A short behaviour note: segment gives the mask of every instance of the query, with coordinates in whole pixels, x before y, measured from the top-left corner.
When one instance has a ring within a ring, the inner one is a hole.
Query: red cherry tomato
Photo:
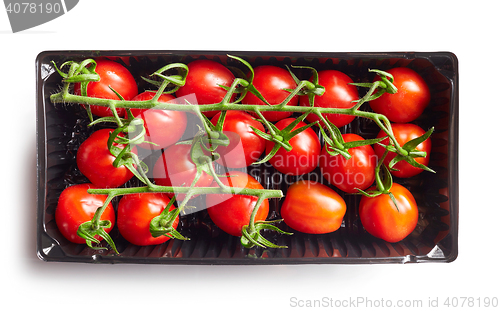
[[[162,193],[143,193],[141,194],[132,194],[123,196],[118,205],[117,220],[117,225],[120,233],[126,240],[135,245],[143,246],[148,245],[155,245],[163,243],[170,239],[167,235],[154,238],[150,232],[150,223],[153,218],[161,214],[170,201],[169,197]],[[177,217],[173,224],[173,228],[176,229],[180,218]],[[176,209],[172,205],[169,210]]]
[[[55,213],[55,221],[60,231],[66,239],[73,243],[82,244],[86,244],[85,240],[77,235],[77,230],[82,223],[92,220],[95,213],[98,208],[104,205],[107,195],[99,195],[89,194],[86,190],[98,188],[95,186],[86,182],[86,184],[80,184],[68,187],[60,195]],[[104,230],[109,233],[112,229],[115,221],[115,213],[111,204],[108,204],[101,216],[100,220],[109,220],[113,226]],[[95,236],[96,239],[103,240],[101,236]]]
[[[381,97],[369,102],[371,109],[377,113],[384,114],[391,122],[404,123],[411,122],[421,115],[424,110],[428,105],[430,101],[430,92],[426,83],[420,75],[411,69],[403,67],[389,69],[387,72],[393,75],[394,79],[393,83],[398,90],[396,94],[385,93]],[[381,80],[378,75],[374,81]]]
[[[153,168],[153,177],[156,184],[161,186],[190,187],[194,180],[197,172],[196,164],[192,160],[190,154],[191,145],[180,145],[173,145],[164,150],[163,154],[158,159]],[[203,171],[195,186],[200,187],[209,187],[213,180],[213,177]],[[176,199],[180,201],[185,198],[185,194],[176,194]],[[174,194],[167,193],[171,198]]]
[[[360,219],[367,232],[376,237],[391,243],[399,242],[410,234],[415,228],[418,221],[418,208],[415,200],[412,194],[404,187],[394,182],[390,191],[395,197],[397,204],[397,208],[388,194],[382,194],[372,198],[364,196],[361,198],[359,210]]]
[[[354,101],[359,99],[357,88],[349,83],[353,83],[353,80],[348,76],[340,71],[332,70],[326,70],[318,72],[318,84],[324,87],[326,92],[321,96],[316,96],[314,102],[314,107],[333,108],[350,108],[355,105]],[[345,126],[354,120],[355,116],[336,114],[324,114],[325,118],[338,127]],[[300,96],[300,106],[310,106],[308,96]],[[314,122],[319,120],[318,116],[314,114],[309,114],[306,119],[310,122]]]
[[[207,194],[206,199],[207,210],[210,217],[215,224],[221,229],[227,233],[234,236],[241,236],[243,226],[249,224],[251,215],[258,198],[254,196],[241,195],[235,194]],[[262,185],[251,176],[243,172],[237,171],[231,171],[227,173],[227,177],[220,178],[223,184],[233,187],[240,188],[259,189],[263,189]],[[262,221],[267,218],[269,210],[269,204],[266,198],[261,204],[254,221]],[[217,183],[213,182],[212,187],[218,187]]]
[[[425,132],[421,127],[410,123],[406,124],[397,123],[392,125],[392,130],[397,142],[402,146],[409,141],[425,134]],[[415,167],[404,160],[400,161],[393,167],[397,171],[391,171],[391,174],[397,177],[404,178],[408,178],[416,175],[422,172],[423,170]],[[428,166],[431,149],[431,140],[427,139],[416,147],[416,150],[426,152],[426,157],[419,157],[415,158],[416,161],[426,166]],[[374,149],[378,157],[381,158],[385,152],[385,148],[378,144],[374,145]],[[397,154],[393,152],[389,152],[384,161],[386,167]],[[389,138],[388,138],[381,141],[380,143],[384,145],[389,145]],[[385,132],[379,131],[378,138],[386,136]]]
[[[299,175],[306,174],[312,171],[317,167],[321,150],[321,145],[318,137],[312,128],[309,128],[290,139],[289,142],[293,149],[287,152],[284,148],[280,148],[274,156],[268,161],[275,169],[282,173],[290,175]],[[292,118],[287,118],[276,123],[276,127],[281,130],[296,120]],[[266,154],[270,153],[274,146],[274,142],[270,141],[266,141]],[[294,130],[306,125],[303,121],[299,123],[294,129]]]
[[[268,102],[271,105],[277,105],[284,101],[291,93],[284,89],[294,89],[298,86],[288,71],[282,68],[274,66],[265,65],[254,68],[254,76],[253,85]],[[292,112],[262,112],[263,115],[268,121],[273,122],[292,116]],[[252,105],[266,105],[263,101],[249,91],[242,101],[243,104]],[[298,104],[298,97],[294,96],[286,105],[295,106]]]
[[[114,167],[113,163],[116,158],[110,152],[107,146],[107,143],[109,136],[113,131],[112,129],[101,129],[91,134],[80,146],[77,152],[77,165],[82,174],[88,178],[92,184],[100,188],[113,188],[121,186],[131,179],[134,175],[126,166]],[[122,149],[124,146],[120,144],[113,144]],[[132,148],[132,152],[137,153],[136,148]]]
[[[109,88],[111,87],[117,92],[126,100],[130,100],[138,94],[138,88],[134,78],[127,68],[118,63],[103,59],[97,59],[95,72],[98,73],[100,77],[100,81],[94,82],[90,82],[87,87],[87,96],[92,97],[117,100],[121,99]],[[91,106],[91,112],[99,117],[112,116],[112,113],[110,109],[106,107],[96,106]],[[75,83],[74,88],[75,95],[81,95],[81,87],[79,83]],[[125,116],[125,109],[121,108],[117,108],[118,116]]]
[[[377,157],[372,147],[368,145],[348,149],[351,155],[351,159],[346,159],[341,155],[332,156],[326,151],[327,145],[325,144],[321,153],[319,164],[323,177],[331,184],[343,191],[349,193],[358,193],[357,189],[365,190],[372,185],[375,179],[375,168],[377,164]],[[345,142],[359,141],[364,140],[361,136],[354,134],[343,134],[342,136]]]
[[[139,144],[138,146],[145,149],[150,149],[157,150],[168,147],[180,140],[184,133],[187,126],[187,118],[185,112],[164,110],[160,109],[130,109],[134,117],[143,119],[146,132],[145,140],[157,144],[157,145],[146,143]],[[147,91],[140,94],[133,98],[134,101],[146,101],[152,99],[156,92]],[[175,99],[174,96],[167,94],[163,94],[159,97],[158,102],[167,103]]]
[[[211,60],[196,60],[188,64],[189,72],[184,86],[177,90],[176,95],[178,97],[186,96],[192,94],[196,94],[197,104],[200,105],[221,103],[227,92],[221,86],[230,87],[235,78],[231,71],[221,64]],[[219,111],[208,111],[203,113],[210,118],[214,116]]]
[[[321,234],[333,232],[340,228],[344,216],[346,212],[346,204],[342,197],[329,187],[317,182],[306,180],[299,180],[288,188],[285,198],[280,210],[281,216],[286,224],[293,229],[304,233],[317,234]]]
[[[257,121],[248,113],[241,111],[227,111],[223,127],[224,134],[228,136],[230,143],[228,146],[219,146],[216,151],[222,156],[216,162],[228,168],[241,168],[249,166],[258,159],[265,150],[266,140],[257,135],[252,129],[251,126],[265,133],[264,127],[261,122]],[[215,125],[220,117],[220,112],[210,121]]]

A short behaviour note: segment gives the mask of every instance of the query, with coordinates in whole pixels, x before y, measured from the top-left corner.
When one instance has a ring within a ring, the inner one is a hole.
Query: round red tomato
[[[132,194],[123,196],[118,205],[117,220],[117,225],[120,233],[126,240],[135,245],[143,246],[148,245],[155,245],[163,243],[170,239],[167,235],[154,238],[150,232],[150,223],[153,218],[160,215],[168,204],[170,200],[168,196],[162,193],[142,193],[140,194]],[[176,229],[180,218],[177,217],[173,224],[173,228]],[[176,208],[172,205],[170,211]]]
[[[356,103],[354,101],[359,99],[357,88],[349,83],[353,83],[353,80],[348,76],[340,71],[332,70],[326,70],[318,72],[318,84],[324,87],[326,92],[321,96],[316,96],[314,100],[314,107],[333,108],[340,108],[344,109],[353,107]],[[345,126],[354,120],[355,116],[336,114],[324,114],[324,117],[338,127]],[[309,100],[308,96],[300,96],[300,106],[310,106]],[[318,116],[314,114],[310,114],[306,117],[309,122],[314,122],[319,120]]]
[[[282,173],[290,175],[299,175],[306,174],[314,170],[318,166],[319,156],[321,152],[321,145],[318,137],[314,131],[310,128],[306,129],[306,130],[291,138],[289,142],[292,147],[292,151],[287,151],[283,148],[280,148],[274,156],[268,162],[277,170]],[[290,124],[296,120],[292,118],[287,118],[276,123],[276,127],[280,130],[284,129]],[[269,154],[273,148],[275,143],[271,141],[266,141],[266,154]],[[299,122],[294,130],[307,125],[303,122]]]
[[[261,122],[257,121],[248,113],[241,111],[228,111],[224,120],[223,133],[228,136],[230,143],[228,146],[219,146],[216,151],[222,156],[216,161],[222,165],[229,168],[241,168],[249,166],[261,156],[265,148],[266,140],[257,135],[253,130],[251,126],[265,133],[264,127]],[[220,112],[210,121],[215,125],[220,117]]]
[[[394,86],[398,89],[397,93],[393,94],[386,93],[374,100],[369,102],[371,109],[377,113],[384,114],[391,122],[404,123],[411,122],[421,115],[424,110],[428,105],[430,101],[430,92],[426,83],[420,75],[411,69],[403,67],[390,69],[387,72],[394,76]],[[374,81],[380,80],[378,74]]]
[[[198,105],[203,105],[221,103],[227,92],[221,86],[230,87],[235,78],[231,71],[221,64],[211,60],[196,60],[188,64],[188,74],[184,86],[180,87],[176,92],[177,97],[187,96],[193,93],[196,97]],[[203,113],[210,118],[214,116],[219,111],[208,111]]]
[[[197,172],[196,164],[192,160],[190,154],[191,145],[186,145],[181,144],[177,145],[173,145],[164,150],[164,151],[155,164],[153,168],[153,177],[156,184],[161,186],[186,187],[190,187],[194,180]],[[213,177],[205,172],[203,172],[195,185],[197,187],[209,187],[213,180]],[[182,200],[185,198],[185,194],[176,194],[176,200]],[[167,195],[171,196],[173,195],[168,193]]]
[[[130,100],[138,94],[138,88],[134,78],[127,68],[116,62],[103,59],[97,59],[95,72],[98,73],[100,77],[100,81],[94,82],[89,82],[87,89],[87,96],[92,97],[117,100],[121,99],[109,88],[111,87],[117,92],[126,100]],[[91,112],[99,117],[112,116],[112,113],[110,109],[106,107],[96,106],[91,106]],[[74,88],[75,95],[81,95],[81,88],[79,83],[75,83]],[[118,116],[125,116],[125,109],[121,108],[117,108]]]
[[[283,68],[267,65],[255,67],[254,74],[253,85],[267,101],[271,105],[276,105],[282,103],[290,94],[290,92],[284,89],[294,89],[298,86],[289,72]],[[262,112],[263,116],[270,122],[274,122],[291,116],[292,112]],[[242,101],[243,104],[250,105],[266,105],[265,103],[252,93],[248,92]],[[295,106],[298,104],[298,97],[294,96],[286,105]]]
[[[351,159],[346,159],[340,154],[333,156],[326,151],[327,145],[325,144],[321,153],[319,164],[323,177],[331,184],[343,191],[349,193],[358,193],[357,189],[365,190],[372,185],[375,179],[375,168],[377,164],[377,157],[372,147],[368,145],[351,148],[348,150],[351,155]],[[361,136],[349,133],[341,135],[345,142],[359,141],[364,140]]]
[[[242,236],[242,227],[249,224],[251,215],[258,198],[254,196],[231,194],[207,194],[206,199],[207,210],[210,217],[215,224],[221,229],[227,233],[234,236]],[[229,186],[238,188],[259,189],[264,189],[260,183],[251,176],[243,172],[237,171],[231,171],[227,173],[227,177],[220,178],[223,184]],[[267,218],[269,210],[269,204],[266,198],[261,204],[256,214],[255,221],[262,221]],[[211,187],[219,186],[214,182]]]
[[[425,132],[421,127],[410,123],[406,124],[397,123],[392,125],[392,130],[397,142],[402,146],[409,141],[425,134]],[[415,167],[403,160],[395,164],[393,168],[397,170],[391,172],[391,174],[397,177],[406,178],[414,176],[422,172],[423,169]],[[428,166],[431,149],[431,140],[427,139],[416,147],[416,150],[426,152],[426,157],[420,157],[414,158],[417,162],[426,166]],[[374,149],[378,157],[381,158],[385,152],[385,148],[378,144],[374,145]],[[397,154],[393,152],[389,152],[384,161],[386,167]],[[389,137],[379,142],[384,145],[388,145],[390,142]],[[380,131],[377,137],[380,138],[386,136],[385,132]]]
[[[394,182],[390,190],[394,196],[397,203],[397,208],[388,194],[382,194],[372,198],[364,196],[361,198],[359,210],[360,219],[367,232],[376,237],[391,243],[399,242],[410,234],[415,228],[418,221],[418,208],[415,200],[412,194],[404,187]]]
[[[150,149],[157,150],[168,147],[180,140],[184,133],[187,126],[187,118],[185,112],[159,109],[130,109],[135,118],[140,118],[144,120],[144,126],[146,131],[145,140],[157,144],[157,145],[146,143],[139,144],[138,146],[145,149]],[[147,91],[138,95],[131,100],[136,101],[146,101],[151,99],[155,96],[155,92]],[[174,96],[167,94],[163,94],[159,97],[158,102],[167,103],[175,99]]]
[[[131,179],[134,175],[126,166],[114,167],[113,163],[116,157],[111,154],[107,146],[107,143],[109,136],[113,131],[112,129],[101,129],[91,134],[80,146],[77,152],[77,158],[76,156],[77,165],[82,174],[88,178],[92,184],[100,188],[113,188],[121,186]],[[124,148],[124,146],[120,144],[113,144],[119,148]],[[132,148],[132,152],[136,153],[136,147]]]
[[[65,189],[60,195],[55,213],[55,220],[58,228],[65,238],[73,243],[82,244],[86,244],[85,240],[77,235],[77,231],[80,225],[85,222],[91,221],[97,209],[105,204],[107,195],[100,195],[88,194],[87,190],[97,188],[96,186],[86,183],[71,186]],[[112,229],[115,221],[115,213],[111,204],[108,204],[99,220],[107,220],[111,222],[111,227],[104,230],[109,233]],[[103,240],[101,236],[95,236],[96,239]]]
[[[346,212],[346,204],[342,197],[329,187],[317,182],[306,180],[299,180],[288,188],[285,198],[280,211],[281,216],[286,224],[291,228],[304,233],[317,234],[321,234],[333,232],[340,228],[344,216]]]

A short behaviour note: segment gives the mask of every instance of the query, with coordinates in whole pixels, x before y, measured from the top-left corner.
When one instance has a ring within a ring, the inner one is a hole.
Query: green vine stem
[[[151,186],[147,186],[124,188],[113,188],[89,189],[87,193],[114,196],[118,196],[130,194],[147,193],[186,193],[191,189],[188,187],[162,186],[156,185]],[[281,190],[261,189],[238,188],[234,187],[223,188],[219,187],[197,187],[192,190],[194,195],[213,194],[235,194],[253,196],[258,196],[265,195],[266,198],[280,198],[284,196]]]

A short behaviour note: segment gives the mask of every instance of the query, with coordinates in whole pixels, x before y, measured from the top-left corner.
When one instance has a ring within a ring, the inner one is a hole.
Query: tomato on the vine
[[[418,220],[418,206],[412,194],[404,187],[394,182],[389,190],[393,195],[398,206],[396,207],[389,194],[381,194],[375,197],[371,197],[363,196],[360,201],[359,212],[361,223],[368,233],[376,237],[391,243],[399,242],[409,235],[416,227]]]
[[[242,236],[242,227],[249,224],[251,215],[258,198],[253,196],[234,194],[207,194],[206,199],[207,211],[212,221],[221,229],[227,233],[234,236]],[[237,171],[231,171],[226,174],[227,177],[221,177],[220,180],[225,185],[237,188],[260,189],[264,189],[262,185],[253,177],[243,172]],[[255,222],[265,220],[269,212],[269,204],[266,198],[260,205],[255,218]],[[217,183],[213,182],[212,187],[218,187]]]
[[[299,175],[306,174],[312,171],[317,167],[321,150],[321,145],[318,137],[312,128],[307,128],[306,130],[296,135],[289,140],[292,150],[288,151],[281,147],[276,153],[268,162],[277,170],[282,173],[290,175]],[[287,118],[276,123],[276,126],[280,131],[296,120],[293,118]],[[275,143],[271,141],[266,141],[266,154],[269,154],[274,147]],[[307,125],[303,122],[299,122],[292,131]]]
[[[98,59],[96,62],[96,66],[95,71],[100,75],[100,80],[96,82],[89,82],[87,89],[87,96],[90,97],[119,100],[120,98],[116,95],[114,91],[120,94],[124,100],[130,100],[138,94],[138,89],[136,81],[128,69],[116,62],[104,59]],[[90,107],[92,114],[102,117],[111,116],[113,115],[109,108],[101,106],[92,106]],[[81,95],[81,88],[80,83],[75,83],[74,88],[75,95]],[[119,116],[125,116],[125,109],[121,108],[116,108],[117,112]]]
[[[88,189],[94,189],[98,187],[88,183],[71,186],[63,190],[59,198],[55,213],[55,219],[57,226],[64,237],[73,243],[82,244],[86,243],[85,239],[81,238],[77,234],[78,229],[81,224],[92,220],[97,209],[105,204],[107,196],[105,195],[88,194]],[[111,227],[103,230],[109,233],[113,228],[115,220],[115,212],[110,202],[100,217],[100,220],[107,220],[111,222]],[[97,235],[94,237],[99,240],[103,238]]]
[[[261,122],[257,121],[248,113],[241,111],[227,111],[224,121],[223,132],[229,139],[231,143],[227,146],[219,146],[216,151],[221,156],[216,162],[228,168],[241,168],[249,166],[259,158],[265,150],[266,140],[255,133],[251,126],[263,132],[265,131],[264,127]],[[215,125],[219,119],[221,114],[219,113],[210,120]]]
[[[162,154],[156,162],[153,168],[153,177],[156,184],[161,186],[186,187],[190,187],[196,177],[197,171],[196,164],[192,161],[190,153],[191,145],[181,144],[173,145],[164,150]],[[213,180],[213,177],[206,172],[204,170],[195,184],[196,187],[209,187]],[[177,200],[183,200],[186,196],[183,194],[175,194]],[[172,197],[174,193],[167,193],[168,196]]]
[[[127,167],[123,165],[116,167],[113,164],[116,158],[109,150],[107,146],[107,142],[110,135],[113,131],[112,129],[101,129],[91,134],[79,147],[76,158],[77,166],[83,175],[89,179],[91,183],[100,188],[113,188],[121,186],[131,179],[134,175]],[[115,146],[119,148],[124,148],[124,145],[114,143]],[[137,153],[135,146],[132,150],[133,153]]]
[[[126,195],[121,198],[118,207],[116,223],[120,233],[127,241],[135,245],[143,246],[148,245],[155,245],[163,243],[170,239],[168,236],[153,237],[150,232],[150,223],[153,218],[160,215],[171,199],[166,194],[162,193],[141,193]],[[173,224],[173,228],[176,229],[179,221],[178,215]],[[169,210],[176,208],[172,205]]]
[[[340,154],[333,156],[329,154],[327,150],[328,146],[326,143],[321,152],[319,164],[323,177],[331,184],[343,191],[349,193],[356,193],[358,189],[364,190],[373,184],[375,177],[375,170],[377,163],[377,157],[372,147],[368,145],[351,148],[347,151],[351,154],[351,159],[346,159]],[[344,142],[359,141],[364,140],[361,136],[351,133],[342,135]]]
[[[330,233],[340,228],[344,216],[346,212],[346,204],[341,196],[329,187],[318,182],[306,180],[299,180],[290,186],[286,193],[285,200],[281,207],[280,214],[286,224],[293,229],[303,233],[318,234]]]
[[[340,108],[344,109],[353,107],[356,103],[354,101],[359,99],[357,88],[349,83],[353,83],[353,80],[347,75],[342,72],[334,70],[324,70],[319,72],[318,73],[318,84],[324,87],[326,92],[321,96],[316,96],[314,100],[314,107],[333,108]],[[324,114],[324,117],[338,127],[341,127],[346,125],[353,121],[355,117],[350,115],[336,114]],[[300,97],[300,106],[310,106],[309,100],[308,96],[304,95]],[[314,122],[320,120],[318,116],[314,114],[309,114],[306,119],[310,122]],[[324,126],[321,121],[320,123]]]
[[[210,60],[201,59],[188,63],[188,74],[184,86],[180,87],[176,92],[176,96],[179,97],[195,94],[198,105],[203,105],[220,103],[228,92],[221,86],[230,87],[235,78],[232,72],[223,65],[217,62]],[[209,118],[213,117],[219,111],[207,111],[203,113]]]
[[[283,68],[269,65],[263,65],[254,68],[254,74],[253,85],[267,101],[271,105],[276,105],[282,103],[290,94],[290,92],[284,89],[294,89],[298,86],[289,72]],[[268,121],[273,122],[289,117],[293,114],[290,112],[273,112],[262,112],[262,114]],[[266,105],[263,101],[253,94],[248,92],[242,101],[243,104],[250,105]],[[286,104],[290,106],[297,106],[299,97],[295,96]]]
[[[423,78],[412,69],[404,67],[399,67],[386,71],[394,77],[394,85],[398,90],[396,94],[385,93],[380,97],[369,102],[371,109],[377,113],[385,115],[390,121],[400,123],[406,123],[414,120],[419,117],[430,102],[430,90]],[[381,80],[378,74],[374,81]]]
[[[392,131],[399,145],[402,146],[409,141],[425,134],[425,131],[417,125],[409,123],[405,124],[401,123],[392,124]],[[391,170],[391,174],[397,177],[404,178],[408,178],[416,175],[422,172],[424,170],[414,166],[403,160],[397,163],[392,167],[396,170]],[[431,147],[431,139],[427,139],[418,145],[415,149],[419,151],[427,152],[425,157],[416,157],[415,160],[419,163],[427,166],[429,162]],[[383,155],[386,149],[377,143],[374,147],[375,152],[380,159]],[[388,166],[390,162],[397,154],[393,152],[389,152],[384,160],[384,164]],[[387,145],[391,142],[388,137],[379,143],[383,145]],[[377,137],[380,138],[387,135],[381,130]]]
[[[183,135],[187,126],[187,120],[186,113],[181,111],[175,111],[159,109],[139,109],[135,108],[130,110],[134,117],[143,119],[146,132],[145,141],[152,142],[156,144],[142,143],[137,146],[146,149],[158,150],[169,146],[177,142]],[[136,96],[131,100],[136,101],[146,101],[151,99],[155,96],[155,92],[147,91]],[[174,96],[167,94],[163,94],[159,97],[158,101],[162,103],[167,103],[176,99]]]

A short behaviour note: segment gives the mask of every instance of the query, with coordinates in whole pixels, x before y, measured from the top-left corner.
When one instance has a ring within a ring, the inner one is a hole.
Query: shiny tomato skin
[[[284,89],[294,89],[298,86],[287,70],[279,67],[268,65],[264,65],[254,68],[254,74],[253,85],[268,102],[271,105],[277,105],[284,101],[290,93]],[[293,114],[290,112],[262,112],[263,115],[268,121],[273,122],[281,120],[289,117]],[[242,101],[243,104],[252,105],[267,105],[254,94],[248,92]],[[295,96],[286,104],[290,106],[297,106],[299,97]]]
[[[251,127],[251,126],[265,133],[264,127],[261,122],[257,121],[248,113],[241,111],[227,111],[223,127],[223,132],[230,140],[229,146],[219,146],[216,151],[222,156],[216,162],[228,168],[241,168],[249,166],[259,158],[265,150],[266,140],[256,134]],[[220,112],[211,119],[212,124],[216,124],[220,117]]]
[[[116,158],[110,152],[107,146],[107,141],[110,134],[114,131],[111,129],[101,129],[91,134],[80,146],[77,152],[77,165],[82,174],[87,177],[92,184],[100,188],[113,188],[121,186],[131,179],[134,175],[126,166],[114,167],[113,163]],[[125,146],[118,144],[114,145],[122,149]],[[132,152],[137,153],[136,148],[132,148]]]
[[[352,101],[360,99],[359,98],[357,87],[348,84],[354,81],[347,75],[342,72],[334,70],[324,70],[319,72],[318,73],[318,84],[324,87],[326,92],[321,96],[316,96],[314,102],[314,107],[333,108],[341,108],[343,109],[352,107],[356,104]],[[338,127],[344,126],[350,123],[354,120],[355,116],[335,114],[324,114],[324,117]],[[308,96],[300,96],[300,106],[310,106]],[[309,122],[319,121],[319,117],[314,114],[309,114],[307,118]]]
[[[191,160],[190,151],[191,145],[178,144],[180,145],[173,145],[164,150],[162,154],[156,162],[153,168],[153,177],[156,184],[161,186],[190,187],[195,178],[197,171],[195,163]],[[201,176],[196,183],[195,186],[200,187],[209,187],[214,178],[205,172],[202,172]],[[177,200],[182,200],[186,196],[183,194],[179,194],[175,196]],[[171,192],[166,194],[170,197],[174,196]]]
[[[223,65],[215,61],[203,59],[204,60],[196,60],[188,64],[189,71],[186,80],[185,85],[179,88],[176,92],[176,96],[179,97],[195,94],[198,105],[203,105],[221,103],[227,92],[221,86],[230,87],[235,78],[232,72]],[[219,111],[208,111],[203,112],[208,118],[212,118]]]
[[[321,152],[319,164],[323,177],[331,184],[343,191],[349,193],[358,193],[357,189],[365,190],[372,185],[375,179],[375,170],[377,163],[377,156],[372,147],[368,145],[352,148],[348,150],[351,155],[351,159],[346,159],[341,155],[332,156],[326,151],[326,143]],[[356,134],[349,133],[342,136],[345,142],[360,141],[365,139]]]
[[[340,195],[327,186],[314,181],[304,180],[299,180],[288,188],[285,198],[280,211],[281,216],[286,224],[291,228],[300,232],[314,234],[321,234],[333,232],[339,229],[346,211],[346,203]]]
[[[166,236],[162,236],[154,238],[150,232],[150,223],[153,218],[160,215],[171,199],[166,194],[160,193],[142,193],[140,194],[132,194],[123,196],[120,201],[118,206],[117,219],[116,223],[120,233],[127,241],[135,245],[141,246],[162,244],[171,238]],[[176,229],[179,221],[178,215],[173,224],[173,228]],[[172,205],[169,210],[176,208]]]
[[[391,124],[393,133],[398,143],[402,146],[409,141],[425,134],[425,131],[417,125],[410,123],[405,124],[399,123]],[[397,177],[404,178],[412,177],[422,172],[423,170],[415,167],[403,160],[392,167],[398,171],[391,171],[392,175]],[[426,157],[420,157],[414,158],[417,162],[427,166],[429,162],[431,147],[431,140],[427,139],[415,148],[419,151],[424,151],[427,153]],[[378,157],[381,158],[385,152],[385,148],[375,143],[374,149]],[[392,159],[397,155],[393,152],[389,152],[384,160],[384,164],[388,165]],[[384,145],[389,144],[389,138],[387,138],[379,142]],[[386,136],[385,132],[380,131],[377,137],[380,138]]]
[[[138,89],[136,81],[128,69],[116,62],[104,59],[97,59],[95,72],[98,73],[100,77],[100,81],[94,82],[90,82],[87,87],[87,96],[90,97],[119,100],[120,98],[108,87],[110,86],[126,100],[130,100],[138,94]],[[91,112],[95,115],[100,117],[111,116],[113,115],[110,109],[106,107],[96,106],[91,106]],[[75,83],[74,88],[75,95],[81,95],[81,88],[79,83]],[[125,108],[117,108],[118,116],[125,116]]]
[[[404,187],[394,182],[390,191],[395,197],[397,204],[397,209],[396,207],[388,194],[382,194],[372,198],[364,196],[361,199],[359,209],[360,219],[366,231],[376,237],[391,243],[399,242],[409,235],[416,227],[418,220],[418,206],[412,194]]]
[[[292,147],[292,151],[286,151],[284,148],[280,148],[274,156],[268,161],[275,169],[284,174],[293,175],[301,175],[306,174],[314,170],[318,166],[319,158],[321,151],[321,145],[318,137],[312,128],[309,128],[288,140]],[[276,123],[276,127],[281,130],[296,120],[293,118],[287,118]],[[271,141],[266,141],[266,154],[269,154],[275,143]],[[299,122],[294,130],[306,125],[304,122]]]
[[[77,230],[82,223],[92,220],[95,213],[98,208],[104,205],[107,195],[101,195],[88,194],[87,190],[98,188],[90,183],[72,185],[64,190],[59,198],[55,213],[55,220],[59,230],[67,240],[73,243],[82,244],[86,244],[85,240],[77,235]],[[100,220],[109,220],[113,226],[104,230],[109,233],[112,229],[115,223],[115,212],[110,202],[105,209]],[[99,240],[103,239],[99,236],[95,236]]]
[[[399,67],[388,70],[387,72],[393,75],[394,79],[393,83],[398,90],[396,94],[385,93],[381,97],[369,102],[371,109],[377,113],[385,115],[390,121],[398,123],[407,123],[413,121],[421,115],[424,110],[428,105],[430,101],[430,90],[423,78],[417,73],[411,69],[404,67]],[[378,75],[374,81],[381,80]]]
[[[257,201],[257,197],[244,195],[232,194],[207,194],[206,199],[207,210],[211,219],[220,229],[229,234],[235,236],[241,236],[243,226],[249,224],[251,215],[254,207]],[[251,176],[243,172],[237,171],[231,171],[226,174],[229,177],[221,177],[220,180],[226,185],[237,188],[264,189],[262,185]],[[255,221],[262,221],[267,218],[269,211],[269,203],[266,198],[261,204],[255,218]],[[217,183],[213,182],[212,187],[218,187]]]
[[[187,125],[187,117],[185,112],[179,111],[174,111],[158,109],[137,109],[135,108],[130,110],[134,116],[134,117],[143,119],[146,132],[145,141],[153,142],[158,145],[146,143],[139,144],[138,146],[144,149],[153,150],[159,150],[167,147],[179,141],[186,129]],[[155,92],[147,91],[136,96],[131,100],[136,101],[146,101],[151,99],[155,96]],[[175,100],[174,96],[167,94],[162,94],[157,101],[165,103]]]

